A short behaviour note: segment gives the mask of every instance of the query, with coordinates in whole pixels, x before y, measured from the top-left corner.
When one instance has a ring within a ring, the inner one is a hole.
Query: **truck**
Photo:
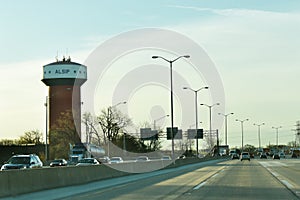
[[[74,145],[70,145],[70,149],[69,160],[71,164],[75,164],[78,163],[79,160],[86,158],[94,158],[99,159],[99,158],[104,156],[105,154],[105,150],[97,145],[84,143],[78,143]]]

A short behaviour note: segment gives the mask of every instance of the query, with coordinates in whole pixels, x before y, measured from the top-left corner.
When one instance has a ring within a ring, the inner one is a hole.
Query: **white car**
[[[123,159],[120,157],[113,157],[110,159],[110,163],[123,163]]]
[[[246,160],[250,161],[250,156],[249,152],[242,152],[240,157],[241,161]]]
[[[164,156],[160,159],[163,160],[171,160],[171,157],[169,156]]]
[[[77,164],[76,165],[76,166],[80,166],[95,165],[99,165],[100,163],[94,158],[86,158],[79,160]]]
[[[140,156],[136,158],[135,162],[147,162],[151,160],[146,156]]]

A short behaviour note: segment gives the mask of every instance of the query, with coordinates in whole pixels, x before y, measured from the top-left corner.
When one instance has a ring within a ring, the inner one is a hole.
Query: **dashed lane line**
[[[193,188],[193,190],[197,190],[206,184],[208,182],[204,181],[206,182],[203,182]]]

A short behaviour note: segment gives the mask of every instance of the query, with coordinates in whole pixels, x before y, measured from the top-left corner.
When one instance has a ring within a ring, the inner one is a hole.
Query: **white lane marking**
[[[278,177],[280,175],[275,172],[271,171],[269,171],[274,175],[272,176]]]
[[[200,184],[193,188],[193,190],[197,190],[206,184],[206,181],[201,183]]]
[[[289,166],[285,163],[283,163],[279,161],[275,161],[271,160],[273,161],[258,161],[259,163],[265,167],[276,167],[285,166]]]
[[[289,189],[293,188],[295,187],[286,180],[280,180],[281,182],[289,188],[291,188]]]
[[[213,175],[212,178],[214,178],[220,174],[217,173]]]

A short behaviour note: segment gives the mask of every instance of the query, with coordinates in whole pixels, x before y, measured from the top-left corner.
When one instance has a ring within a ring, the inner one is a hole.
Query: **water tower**
[[[63,58],[63,60],[54,62],[43,66],[43,77],[42,81],[45,85],[49,86],[48,100],[49,118],[49,123],[50,133],[54,128],[56,124],[57,127],[57,120],[61,117],[62,113],[71,112],[71,117],[74,122],[74,125],[76,125],[76,130],[79,136],[78,139],[80,140],[81,136],[81,86],[87,79],[87,67],[76,62],[72,62],[70,58],[67,59]],[[81,141],[72,141],[75,143]]]

